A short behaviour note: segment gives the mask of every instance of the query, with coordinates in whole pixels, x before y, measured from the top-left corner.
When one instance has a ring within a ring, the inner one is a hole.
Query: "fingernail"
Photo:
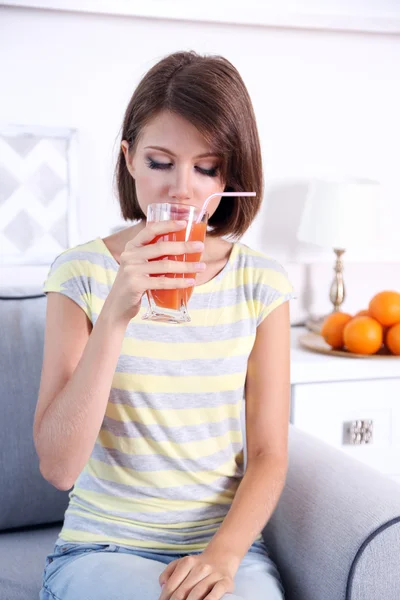
[[[182,220],[177,220],[175,221],[176,225],[181,226],[182,226],[186,225],[186,221]]]
[[[199,270],[205,270],[206,268],[206,264],[204,263],[197,263],[196,268]]]
[[[204,244],[201,242],[193,242],[193,249],[200,250],[202,250],[204,248]]]

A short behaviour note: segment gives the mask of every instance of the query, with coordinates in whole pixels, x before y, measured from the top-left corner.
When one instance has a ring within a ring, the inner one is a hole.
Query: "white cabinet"
[[[331,357],[302,350],[298,345],[297,338],[302,332],[294,329],[292,341],[292,370],[291,421],[294,425],[388,475],[400,483],[400,359],[360,359]]]
[[[300,428],[334,446],[341,449],[350,455],[390,475],[400,475],[400,379],[373,380],[300,384],[292,386],[291,421]]]

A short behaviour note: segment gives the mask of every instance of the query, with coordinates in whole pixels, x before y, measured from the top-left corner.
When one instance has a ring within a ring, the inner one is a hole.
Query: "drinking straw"
[[[236,197],[243,196],[256,196],[256,192],[217,192],[219,193],[214,193],[209,196],[205,200],[197,218],[196,223],[200,223],[207,209],[209,202],[213,197],[220,196],[228,196],[232,197],[232,196]]]

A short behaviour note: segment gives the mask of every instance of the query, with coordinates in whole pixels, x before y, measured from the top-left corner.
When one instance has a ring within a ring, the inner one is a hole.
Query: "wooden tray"
[[[301,335],[298,339],[300,345],[305,348],[312,351],[324,354],[349,358],[363,358],[386,359],[390,358],[395,359],[400,359],[400,356],[391,354],[385,349],[380,350],[377,354],[368,355],[352,353],[346,350],[334,350],[327,344],[321,336],[313,332],[309,332]]]

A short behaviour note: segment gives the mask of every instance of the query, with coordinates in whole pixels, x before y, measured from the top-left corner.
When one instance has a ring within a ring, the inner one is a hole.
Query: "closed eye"
[[[218,173],[218,168],[216,167],[210,169],[206,169],[198,167],[195,167],[198,172],[204,175],[212,177],[216,177]]]
[[[166,163],[160,162],[148,157],[147,160],[147,164],[150,169],[161,170],[169,170],[174,165],[171,163]],[[209,169],[202,168],[197,166],[195,166],[196,171],[203,175],[211,177],[216,177],[218,173],[218,167],[214,167]]]
[[[163,163],[152,160],[154,159],[148,158],[147,161],[148,167],[151,169],[166,170],[173,166],[172,163]]]

